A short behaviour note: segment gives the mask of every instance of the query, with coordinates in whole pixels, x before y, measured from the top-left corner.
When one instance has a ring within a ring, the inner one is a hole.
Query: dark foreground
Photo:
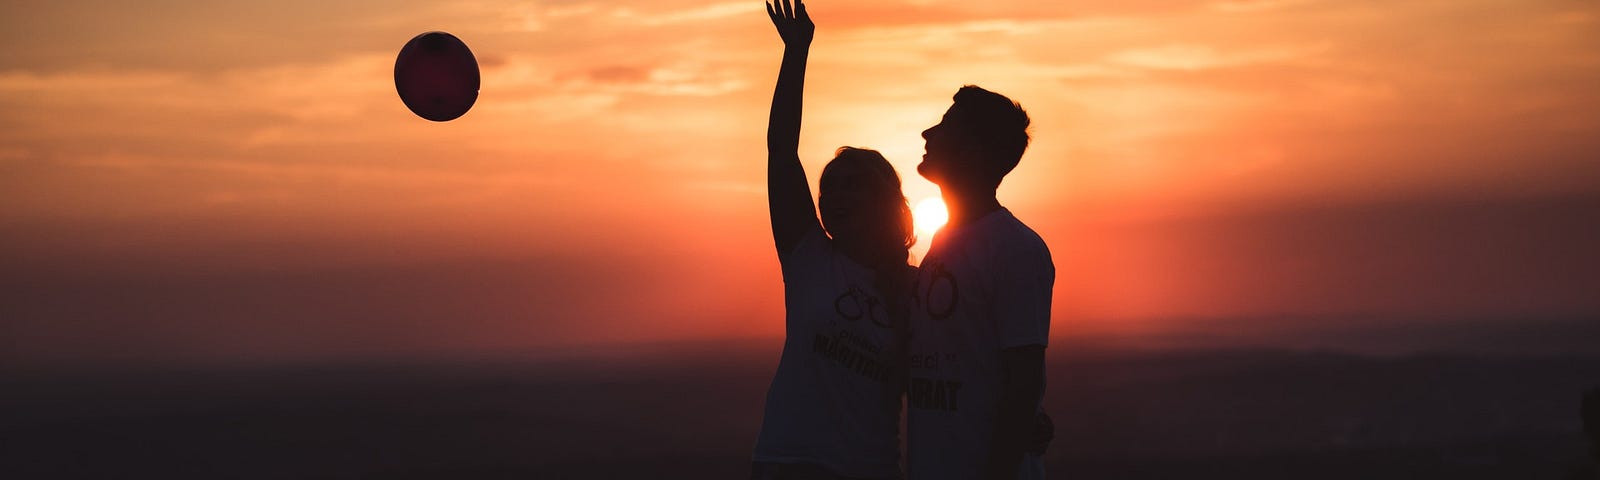
[[[581,356],[529,364],[474,362],[100,373],[10,375],[0,379],[0,478],[744,478],[776,352],[683,347],[627,356]],[[1047,404],[1059,430],[1046,461],[1051,477],[1076,479],[1257,478],[1564,478],[1587,461],[1579,414],[1580,391],[1600,384],[1600,357],[1473,357],[1444,355],[1385,358],[1254,350],[1165,353],[1083,350],[1052,353]]]

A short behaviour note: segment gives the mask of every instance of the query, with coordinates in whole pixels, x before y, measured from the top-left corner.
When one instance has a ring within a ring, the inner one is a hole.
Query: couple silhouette
[[[815,204],[798,153],[805,68],[815,28],[801,0],[777,0],[766,8],[785,46],[771,107],[767,137],[769,212],[784,283],[786,336],[780,361],[767,395],[762,425],[753,456],[752,479],[998,479],[1043,478],[1039,457],[1053,430],[1041,410],[1054,269],[1046,243],[998,202],[995,193],[1003,178],[1017,165],[1029,142],[1027,113],[1008,97],[971,85],[960,87],[939,123],[922,132],[927,148],[917,172],[940,187],[950,220],[936,235],[920,267],[909,265],[909,248],[918,241],[898,173],[879,152],[842,146],[823,170]],[[901,407],[906,405],[905,470],[901,469]]]

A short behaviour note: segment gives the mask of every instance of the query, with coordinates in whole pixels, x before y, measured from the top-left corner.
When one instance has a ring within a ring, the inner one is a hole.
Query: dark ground
[[[766,387],[776,361],[776,341],[761,351],[678,347],[625,356],[587,356],[535,363],[457,362],[189,370],[13,374],[0,377],[0,478],[745,478]],[[1263,350],[1218,350],[1162,353],[1083,349],[1051,353],[1047,403],[1059,429],[1046,461],[1052,479],[1507,478],[1563,478],[1586,461],[1578,409],[1581,390],[1600,384],[1600,357],[1491,357],[1448,355],[1381,357]]]

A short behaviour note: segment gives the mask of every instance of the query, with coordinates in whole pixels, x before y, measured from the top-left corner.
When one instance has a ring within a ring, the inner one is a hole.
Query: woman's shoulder
[[[814,280],[819,268],[826,264],[834,254],[830,239],[823,233],[821,227],[815,227],[806,232],[790,249],[779,254],[779,263],[785,283],[792,283],[798,281],[809,282]]]
[[[786,251],[779,253],[780,261],[787,263],[797,258],[815,257],[821,255],[828,255],[832,253],[831,241],[819,226],[813,226],[801,235],[798,241]]]

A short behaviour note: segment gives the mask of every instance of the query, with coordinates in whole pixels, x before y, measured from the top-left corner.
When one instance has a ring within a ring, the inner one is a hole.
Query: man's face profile
[[[957,164],[962,161],[960,153],[964,150],[962,143],[963,138],[957,106],[953,104],[942,117],[941,122],[922,132],[925,143],[925,154],[922,161],[917,168],[919,174],[934,183],[944,186],[947,179],[953,175],[961,175],[961,167]]]

